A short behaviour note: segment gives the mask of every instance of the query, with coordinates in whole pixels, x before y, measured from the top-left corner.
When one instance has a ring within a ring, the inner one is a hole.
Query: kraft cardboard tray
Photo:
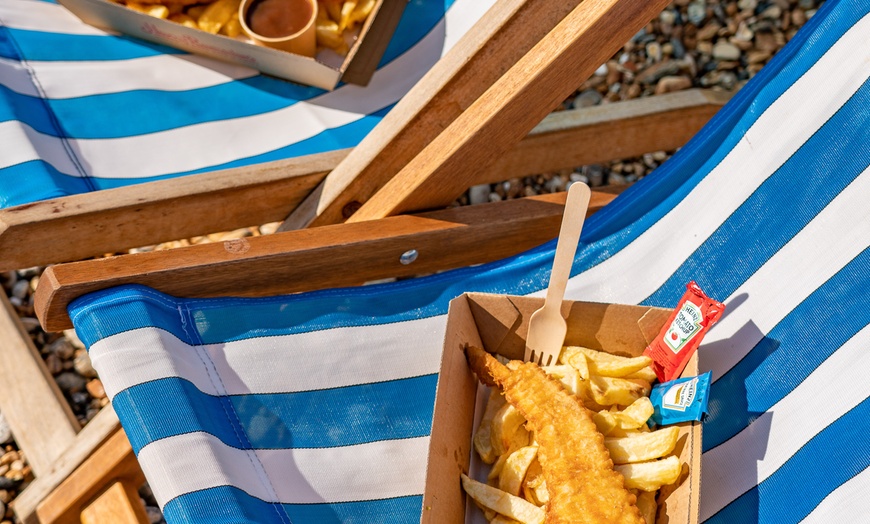
[[[59,0],[59,2],[86,23],[108,31],[115,31],[145,40],[255,69],[277,77],[328,90],[334,89],[340,81],[366,86],[374,72],[395,30],[406,4],[405,0],[378,0],[345,58],[329,50],[321,51],[315,59],[256,45],[247,41],[212,34],[138,12],[107,0]]]
[[[463,350],[466,345],[474,345],[511,359],[522,359],[530,314],[543,305],[543,299],[467,292],[453,300],[450,304],[434,412],[432,432],[428,458],[421,522],[427,524],[462,524],[475,521],[474,513],[480,513],[466,497],[460,485],[460,472],[469,474],[473,456],[472,439],[473,431],[481,416],[485,396],[476,378],[469,368]],[[673,310],[651,307],[566,301],[562,304],[568,320],[567,345],[578,345],[626,356],[638,356],[660,331]],[[680,424],[680,433],[675,452],[683,465],[683,473],[675,485],[663,487],[659,492],[656,522],[660,524],[697,524],[699,519],[701,456],[701,423]],[[682,376],[695,376],[699,373],[696,354],[690,361]]]

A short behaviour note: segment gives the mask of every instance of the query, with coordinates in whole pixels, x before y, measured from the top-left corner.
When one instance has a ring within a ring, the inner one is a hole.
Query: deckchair
[[[11,268],[84,257],[138,245],[283,218],[312,187],[318,186],[290,218],[296,227],[341,221],[348,209],[365,201],[381,186],[495,80],[572,7],[573,2],[502,2],[487,13],[484,20],[452,49],[351,154],[343,150],[146,183],[21,205],[2,213],[5,227],[0,243],[4,267]],[[561,112],[546,118],[531,134],[490,168],[465,174],[468,185],[679,147],[722,105],[728,94],[692,91],[603,107]],[[20,445],[27,453],[38,479],[15,501],[19,516],[27,517],[45,494],[55,486],[118,424],[110,409],[81,431],[20,325],[8,303],[1,329],[10,339],[10,349],[3,354],[1,378],[5,388],[1,403]],[[10,3],[4,22],[27,26],[8,31],[18,38],[47,38],[41,33],[28,33],[27,28],[65,27],[75,21],[58,20],[55,6],[22,2],[19,11]],[[500,249],[480,250],[486,255],[478,260],[455,258],[454,263],[482,262],[511,254],[551,237],[548,228],[537,227],[537,237],[529,236],[524,243],[503,243]],[[557,210],[538,204],[539,217],[515,210],[513,216],[526,224],[553,224]],[[39,71],[70,74],[70,70],[41,63],[27,65]],[[102,36],[97,40],[129,49],[131,42]],[[118,63],[150,70],[162,66],[124,60]],[[83,69],[111,69],[121,67],[108,61]],[[321,230],[323,241],[339,241],[337,236]],[[599,206],[613,197],[604,193],[595,199]],[[619,45],[620,38],[608,33],[608,45]],[[58,78],[48,73],[49,84],[58,90]],[[64,89],[78,89],[76,80],[60,75],[71,84]],[[282,149],[282,154],[300,153],[298,146]],[[417,271],[427,262],[421,261],[408,268]],[[394,232],[409,227],[394,221]],[[317,137],[330,146],[336,145],[322,134]],[[344,238],[355,237],[354,230],[345,230]],[[281,239],[279,245],[294,244],[293,240]],[[507,220],[501,226],[507,230],[514,226]],[[454,5],[451,13],[466,13]],[[77,31],[92,31],[79,24]]]
[[[728,312],[701,348],[702,368],[714,370],[713,400],[706,425],[701,518],[717,521],[854,520],[863,514],[859,494],[865,489],[863,360],[860,350],[867,324],[861,313],[868,243],[861,198],[868,165],[866,128],[868,87],[867,6],[830,0],[798,35],[701,133],[671,160],[587,221],[568,293],[568,298],[672,306],[688,279],[696,280],[713,296],[726,300]],[[118,413],[128,410],[127,431],[145,469],[161,470],[151,479],[167,514],[183,520],[228,493],[238,506],[219,506],[230,511],[269,512],[346,511],[346,502],[384,494],[343,492],[317,505],[317,495],[278,484],[272,494],[258,480],[244,479],[245,461],[229,458],[218,476],[167,475],[168,469],[185,466],[172,460],[200,451],[275,447],[254,417],[242,418],[248,442],[230,441],[236,438],[209,422],[173,416],[180,428],[158,423],[136,425],[180,397],[187,402],[222,402],[244,417],[243,403],[275,405],[261,412],[276,420],[283,415],[279,404],[334,393],[339,406],[354,387],[321,390],[323,383],[287,393],[303,375],[324,370],[324,362],[302,356],[324,348],[348,358],[383,350],[388,358],[358,362],[350,384],[371,382],[374,372],[391,387],[408,387],[431,401],[434,383],[414,388],[415,377],[431,377],[435,368],[414,371],[391,360],[412,354],[417,365],[440,354],[446,300],[469,290],[529,294],[545,287],[552,244],[503,261],[392,284],[256,299],[181,299],[135,285],[106,290],[76,300],[69,312],[107,381]],[[409,520],[419,518],[419,457],[402,462],[416,483],[387,494]],[[77,264],[50,269],[43,305],[76,279]],[[182,358],[208,355],[223,382],[219,391],[202,371],[179,372]],[[290,432],[293,438],[310,438],[307,444],[349,444],[358,434],[327,442],[327,436]],[[183,267],[174,275],[187,277],[219,266],[215,261]],[[260,293],[263,282],[235,283],[235,294]],[[138,352],[161,365],[124,366]],[[183,446],[189,435],[207,435],[209,446]],[[840,387],[841,396],[817,395],[833,382]],[[425,430],[428,423],[423,406],[415,413]],[[304,480],[315,484],[329,480],[311,473]],[[217,295],[229,290],[199,281]],[[401,494],[413,499],[403,511]],[[811,174],[795,185],[795,173]],[[314,452],[311,464],[324,463]]]

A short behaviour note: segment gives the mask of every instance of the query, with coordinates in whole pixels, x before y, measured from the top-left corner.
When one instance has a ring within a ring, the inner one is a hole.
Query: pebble
[[[678,74],[681,68],[678,62],[671,60],[667,60],[651,66],[641,73],[637,78],[638,81],[643,84],[655,84],[662,78],[666,76],[672,76]]]
[[[737,6],[741,11],[754,12],[758,4],[757,0],[738,0]]]
[[[582,92],[580,95],[575,98],[572,107],[577,108],[591,107],[601,103],[603,98],[601,94],[596,90],[591,89]]]
[[[690,3],[687,7],[687,16],[689,21],[694,25],[699,26],[703,22],[706,17],[706,7],[705,2],[701,1],[702,2],[694,2]]]
[[[85,389],[87,381],[83,376],[70,372],[63,372],[55,377],[56,382],[62,391],[69,393],[81,392]]]
[[[712,53],[713,59],[722,60],[735,61],[740,59],[741,51],[737,47],[730,43],[726,42],[718,42],[713,46]]]
[[[77,350],[75,353],[73,364],[76,371],[81,375],[87,378],[95,378],[98,376],[96,371],[93,367],[88,354],[86,350]]]
[[[669,76],[661,79],[656,86],[655,93],[660,94],[684,90],[692,87],[692,80],[684,76]]]
[[[16,480],[5,475],[0,477],[0,490],[12,490],[17,488],[23,478]]]
[[[146,506],[145,508],[147,517],[150,524],[159,524],[164,522],[164,518],[158,507]]]
[[[607,75],[608,71],[607,66],[606,64],[602,64],[595,72],[594,74],[597,76],[602,77]]]
[[[75,354],[76,350],[67,338],[59,338],[48,346],[48,351],[56,355],[63,360],[70,360]]]
[[[663,55],[662,45],[655,41],[647,44],[646,47],[646,53],[648,58],[655,62],[661,62]]]
[[[6,444],[10,443],[13,439],[12,431],[10,426],[4,414],[0,412],[0,444]]]
[[[92,380],[87,383],[86,388],[88,392],[93,397],[97,399],[102,399],[107,396],[104,388],[101,381],[97,378]]]
[[[26,298],[30,292],[30,286],[29,282],[25,280],[17,281],[12,288],[12,296],[22,300]]]
[[[481,184],[473,186],[469,190],[469,203],[472,205],[476,205],[485,203],[489,201],[490,193],[490,184]]]

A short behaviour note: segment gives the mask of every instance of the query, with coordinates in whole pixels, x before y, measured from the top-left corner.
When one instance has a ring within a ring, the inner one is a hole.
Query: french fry
[[[571,366],[567,365],[558,365],[554,366],[547,366],[542,368],[547,374],[559,379],[560,382],[571,392],[575,395],[579,395],[581,390],[581,382],[579,372]]]
[[[195,20],[190,16],[184,13],[169,15],[169,20],[193,29],[198,29],[198,26]]]
[[[351,21],[351,16],[357,4],[357,0],[345,0],[341,8],[341,13],[339,23],[339,29],[342,33],[346,29],[350,27]]]
[[[135,2],[129,2],[125,5],[131,9],[135,10],[156,18],[167,19],[169,16],[169,11],[168,7],[160,4],[150,4],[146,5]]]
[[[580,361],[577,355],[583,353],[586,357],[589,374],[618,378],[637,372],[644,368],[649,367],[651,363],[651,359],[646,356],[642,356],[631,358],[612,355],[602,351],[597,351],[588,348],[573,346],[563,348],[562,355],[570,361]]]
[[[641,491],[637,495],[637,500],[636,504],[644,519],[646,524],[654,524],[657,510],[656,494],[655,492]]]
[[[672,455],[661,460],[613,466],[615,470],[624,476],[626,488],[634,488],[646,491],[657,491],[661,486],[672,484],[678,480],[681,470],[681,464],[676,456]]]
[[[524,426],[526,421],[520,413],[511,404],[506,404],[495,413],[492,423],[492,428],[491,441],[494,452],[498,455],[513,451],[520,448],[528,445],[529,439],[529,435],[528,431]]]
[[[497,456],[492,447],[491,433],[492,425],[492,421],[496,412],[507,403],[504,398],[497,389],[492,389],[490,393],[484,413],[477,431],[474,436],[473,443],[476,450],[484,463],[491,464],[496,460]]]
[[[488,481],[496,481],[492,484],[497,485],[499,477],[510,454],[508,453],[504,453],[498,457],[490,471],[487,478]]]
[[[366,19],[373,9],[375,4],[375,0],[363,0],[358,3],[350,15],[350,25],[351,29],[356,23],[361,23]]]
[[[648,396],[651,389],[650,383],[636,379],[632,380],[592,375],[589,382],[589,389],[592,400],[598,404],[603,406],[622,405],[627,406],[631,404],[641,397]]]
[[[330,19],[337,23],[340,22],[341,18],[342,0],[319,0],[320,6],[322,11],[327,14]]]
[[[231,16],[229,20],[220,28],[220,33],[229,37],[234,38],[240,34],[242,30],[240,21],[238,16],[238,12],[234,12]]]
[[[481,506],[492,510],[500,514],[511,518],[524,524],[543,524],[545,517],[545,511],[523,499],[482,483],[473,480],[461,473],[462,485],[468,495]]]
[[[633,379],[639,379],[644,380],[651,383],[656,381],[657,377],[654,370],[650,367],[646,367],[622,378]]]
[[[523,480],[530,465],[536,456],[538,448],[533,446],[526,446],[514,452],[509,455],[499,476],[499,489],[515,496],[519,496]]]
[[[667,427],[648,433],[637,433],[624,437],[608,437],[603,441],[609,452],[614,464],[621,464],[642,462],[660,458],[672,452],[676,444],[680,428],[674,427]]]
[[[227,23],[233,14],[237,12],[239,8],[240,0],[216,0],[215,2],[207,6],[201,15],[197,20],[198,27],[202,30],[214,34],[218,33],[223,25]]]

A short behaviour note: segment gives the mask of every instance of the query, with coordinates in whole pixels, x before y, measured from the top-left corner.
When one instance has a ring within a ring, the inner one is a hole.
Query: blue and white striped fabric
[[[711,330],[700,350],[702,368],[714,372],[709,420],[705,421],[701,518],[707,522],[865,522],[867,517],[865,494],[870,493],[870,310],[867,306],[870,272],[870,40],[870,1],[829,0],[794,39],[677,155],[586,222],[569,285],[568,299],[674,306],[690,278],[727,305],[726,316]],[[323,522],[418,523],[428,440],[448,300],[466,291],[543,295],[553,254],[553,243],[501,262],[392,284],[259,299],[186,300],[170,297],[133,285],[82,297],[71,306],[73,321],[90,353],[169,522]]]
[[[330,93],[261,75],[254,70],[193,55],[121,35],[111,35],[87,25],[58,4],[36,0],[3,0],[0,4],[0,207],[178,176],[252,164],[355,146],[424,74],[480,17],[495,0],[411,0],[372,80],[367,87],[344,85]]]

